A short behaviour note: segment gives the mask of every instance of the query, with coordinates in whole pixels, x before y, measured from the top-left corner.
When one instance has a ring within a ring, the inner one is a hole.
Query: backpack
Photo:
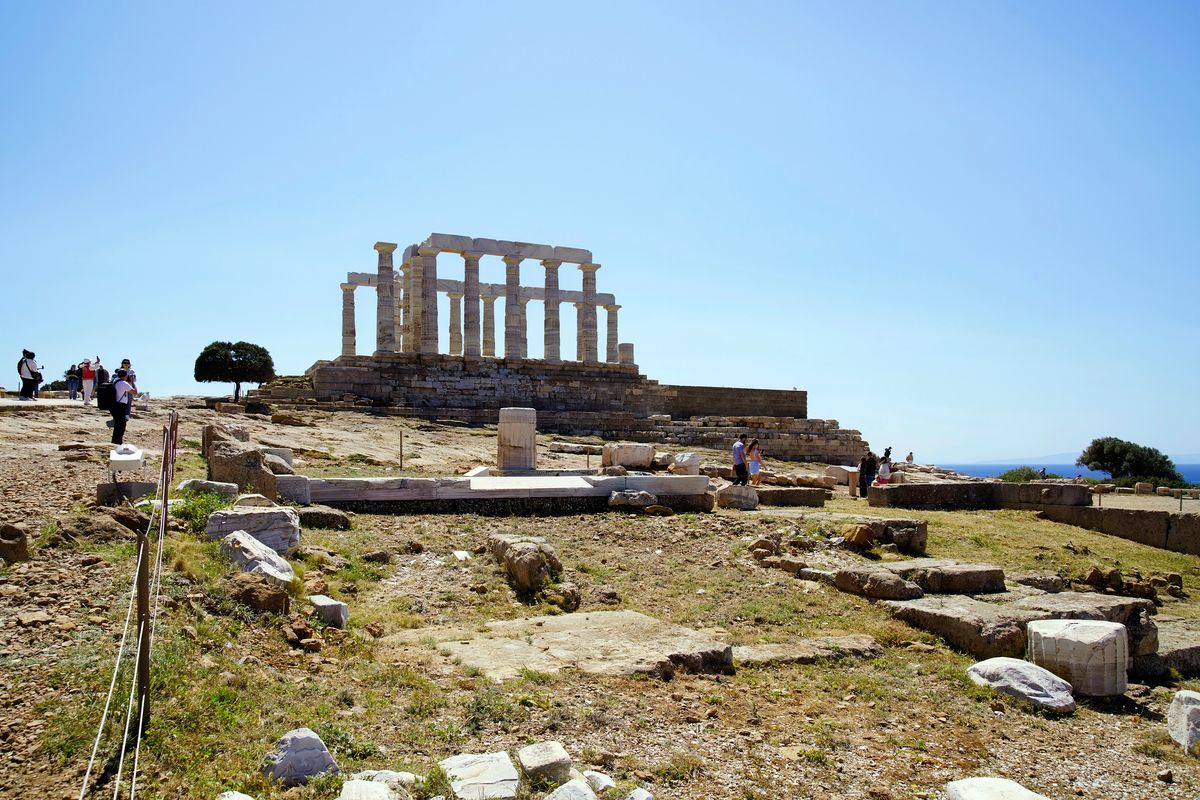
[[[95,370],[96,374],[96,381],[97,385],[106,384],[110,382],[110,375],[107,369],[101,366],[97,366]]]
[[[97,407],[100,410],[111,411],[116,405],[116,392],[114,384],[107,381],[98,385],[95,392]]]

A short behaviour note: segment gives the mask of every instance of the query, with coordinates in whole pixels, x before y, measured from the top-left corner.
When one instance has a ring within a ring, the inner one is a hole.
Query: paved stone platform
[[[389,646],[415,645],[433,638],[442,654],[476,668],[495,681],[519,677],[523,668],[552,673],[571,667],[589,673],[611,675],[672,672],[679,667],[691,672],[724,673],[733,669],[733,647],[712,635],[649,617],[638,612],[623,610],[544,616],[487,623],[485,632],[443,628],[427,628],[400,632],[383,640]]]

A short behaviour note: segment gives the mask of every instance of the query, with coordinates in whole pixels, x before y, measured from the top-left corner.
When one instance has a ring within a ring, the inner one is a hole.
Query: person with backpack
[[[126,379],[127,375],[125,370],[119,368],[114,374],[115,380],[112,386],[114,396],[109,410],[112,417],[113,432],[111,442],[116,445],[122,444],[135,391],[132,386]]]
[[[66,372],[66,381],[70,400],[76,400],[80,388],[80,375],[78,365],[72,364]]]
[[[84,359],[80,365],[80,378],[83,397],[83,402],[85,406],[91,405],[92,396],[96,386],[96,372],[93,367],[90,359]]]
[[[17,368],[18,374],[21,380],[21,387],[18,399],[22,401],[36,401],[36,389],[42,378],[39,366],[35,360],[35,353],[28,350],[23,350],[23,357],[18,361]]]

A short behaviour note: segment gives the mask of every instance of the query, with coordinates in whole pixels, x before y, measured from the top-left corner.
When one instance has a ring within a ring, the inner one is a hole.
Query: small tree
[[[197,382],[233,382],[235,386],[234,402],[240,400],[240,387],[242,382],[252,382],[261,383],[274,379],[273,361],[268,351],[261,346],[245,342],[230,343],[217,341],[212,343],[203,349],[195,362],[194,377]]]
[[[1113,437],[1095,438],[1077,459],[1076,466],[1086,466],[1089,470],[1108,472],[1114,479],[1131,477],[1154,478],[1181,482],[1181,477],[1170,458],[1157,449],[1140,445]]]

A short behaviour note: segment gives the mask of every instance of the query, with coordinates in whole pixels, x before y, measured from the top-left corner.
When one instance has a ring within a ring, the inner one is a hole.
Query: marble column
[[[494,305],[497,297],[488,295],[482,297],[483,305],[482,356],[495,358],[495,332]]]
[[[619,359],[618,346],[618,311],[622,306],[615,304],[604,305],[604,307],[607,312],[607,324],[606,361],[610,363],[618,363]]]
[[[506,267],[505,320],[504,347],[504,358],[519,358],[521,333],[520,322],[519,296],[520,276],[519,268],[523,257],[517,256],[503,256]]]
[[[560,310],[558,269],[562,262],[554,260],[542,260],[542,264],[545,269],[544,300],[544,360],[549,363],[557,363],[561,362]]]
[[[480,353],[480,323],[479,312],[480,300],[479,277],[479,262],[481,254],[475,253],[463,253],[464,263],[464,291],[465,295],[464,324],[464,345],[463,354],[468,357],[478,357]]]
[[[594,362],[598,361],[596,281],[596,271],[600,268],[600,264],[586,263],[579,266],[582,273],[582,285],[584,297],[583,322],[584,356],[582,360]]]
[[[420,347],[423,324],[422,315],[423,307],[424,265],[425,259],[415,252],[411,258],[411,263],[405,295],[406,311],[406,351],[410,353],[420,352]]]
[[[422,278],[421,315],[422,325],[419,352],[423,354],[438,354],[438,302],[436,257],[440,251],[433,248],[422,248],[419,252],[423,262]]]
[[[412,348],[408,328],[410,320],[411,263],[407,262],[401,265],[396,295],[396,330],[397,352],[410,352]]]
[[[519,323],[520,336],[519,341],[519,358],[526,359],[529,357],[528,352],[528,336],[527,313],[527,307],[531,299],[527,297],[518,297]]]
[[[585,339],[584,328],[585,322],[584,303],[578,302],[573,304],[576,311],[576,361],[581,362],[585,360]]]
[[[382,355],[394,352],[394,303],[393,299],[394,281],[393,254],[397,246],[393,243],[377,242],[374,247],[378,254],[377,289],[377,330],[375,355]]]
[[[464,295],[457,293],[447,293],[450,301],[449,342],[449,354],[454,355],[462,355],[463,345],[461,303]]]
[[[350,283],[339,284],[343,292],[342,303],[342,339],[341,356],[356,356],[355,302],[354,293],[356,286]]]

